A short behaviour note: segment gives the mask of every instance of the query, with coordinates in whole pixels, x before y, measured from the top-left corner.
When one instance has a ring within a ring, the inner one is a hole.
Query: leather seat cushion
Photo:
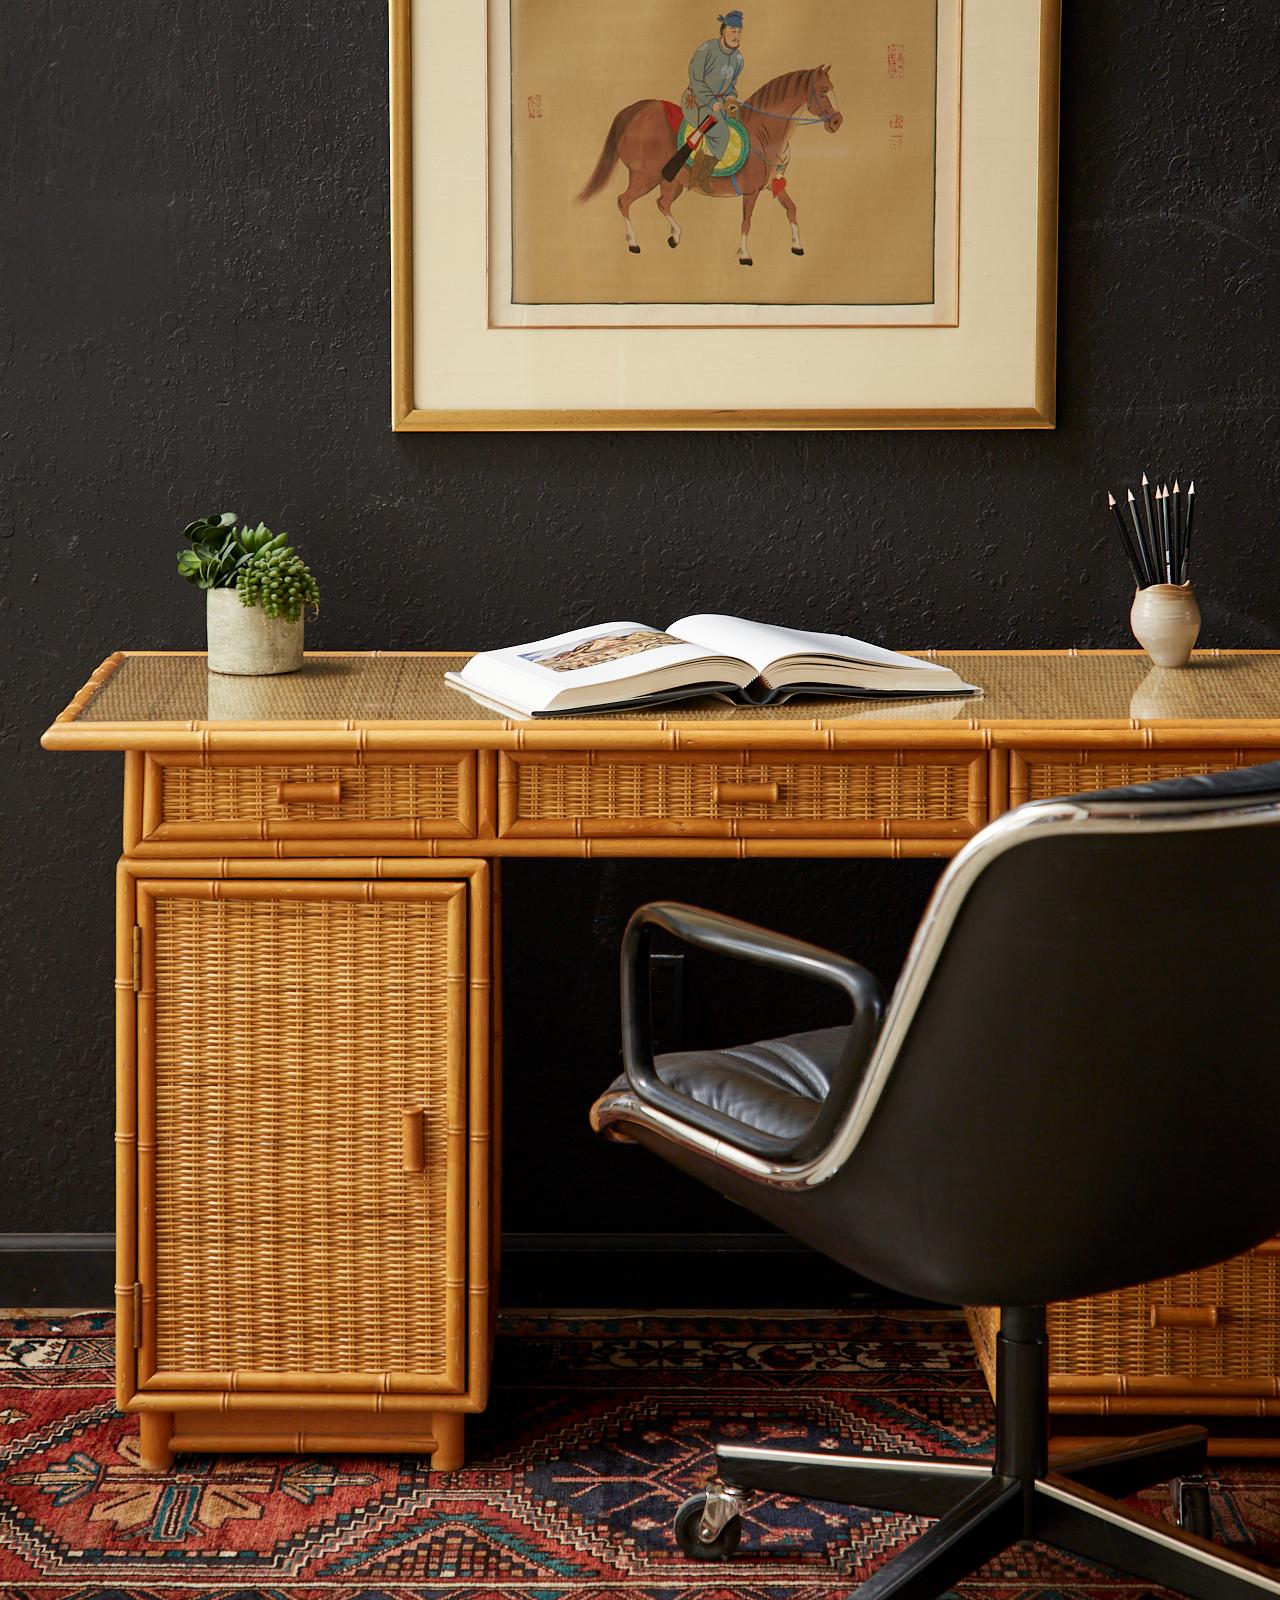
[[[1205,774],[1195,774],[1134,784],[1125,787],[1075,794],[1063,798],[1084,803],[1096,802],[1141,804],[1151,802],[1163,804],[1187,802],[1202,805],[1232,800],[1260,803],[1280,795],[1280,760],[1263,764]]]
[[[720,1050],[693,1050],[668,1053],[655,1059],[657,1073],[668,1086],[755,1129],[790,1138],[796,1137],[810,1128],[830,1087],[832,1076],[848,1040],[849,1028],[842,1025]],[[627,1088],[625,1075],[614,1082],[613,1089]]]

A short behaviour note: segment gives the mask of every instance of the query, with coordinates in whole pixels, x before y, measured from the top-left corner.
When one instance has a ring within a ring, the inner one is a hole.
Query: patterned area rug
[[[757,1501],[746,1515],[742,1550],[732,1564],[691,1563],[677,1552],[669,1532],[674,1509],[707,1476],[714,1440],[752,1438],[816,1450],[862,1449],[984,1457],[991,1443],[991,1409],[962,1320],[946,1312],[835,1321],[817,1317],[633,1316],[507,1316],[502,1326],[491,1411],[469,1424],[467,1469],[443,1476],[416,1458],[228,1458],[182,1455],[170,1474],[152,1474],[137,1463],[134,1423],[112,1409],[112,1320],[106,1315],[0,1322],[0,1595],[6,1600],[231,1600],[402,1600],[447,1594],[460,1600],[651,1600],[827,1600],[847,1594],[925,1525],[910,1519],[772,1497]],[[1098,1568],[1024,1545],[988,1567],[960,1592],[997,1600],[1043,1595],[1135,1600],[1145,1589]],[[1216,1536],[1260,1560],[1280,1561],[1280,1466],[1214,1464]],[[1142,1497],[1146,1509],[1168,1515],[1165,1491]]]

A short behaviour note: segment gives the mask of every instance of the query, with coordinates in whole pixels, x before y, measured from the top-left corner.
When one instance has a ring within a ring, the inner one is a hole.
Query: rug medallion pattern
[[[985,1457],[991,1444],[991,1408],[962,1320],[948,1312],[839,1319],[816,1317],[510,1315],[502,1321],[491,1410],[469,1423],[467,1468],[441,1475],[420,1458],[179,1456],[172,1472],[152,1473],[137,1460],[136,1423],[115,1413],[112,1398],[112,1321],[106,1314],[0,1320],[0,1598],[7,1600],[402,1600],[446,1594],[459,1600],[827,1600],[847,1594],[926,1525],[913,1519],[773,1497],[759,1498],[745,1514],[742,1551],[731,1565],[692,1563],[677,1551],[670,1534],[674,1509],[707,1478],[716,1440],[757,1439],[798,1448]],[[1027,1545],[983,1569],[961,1592],[1004,1600],[1040,1595],[1135,1600],[1145,1589],[1105,1571]],[[1216,1536],[1261,1560],[1280,1558],[1280,1466],[1223,1464],[1214,1468]],[[1142,1499],[1148,1509],[1165,1515],[1168,1497],[1158,1490]]]

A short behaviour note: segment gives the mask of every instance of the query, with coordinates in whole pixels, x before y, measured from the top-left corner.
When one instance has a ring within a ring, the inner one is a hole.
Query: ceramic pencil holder
[[[1167,668],[1179,668],[1187,665],[1201,627],[1201,613],[1190,582],[1179,584],[1156,584],[1136,591],[1130,614],[1131,630],[1155,666]]]

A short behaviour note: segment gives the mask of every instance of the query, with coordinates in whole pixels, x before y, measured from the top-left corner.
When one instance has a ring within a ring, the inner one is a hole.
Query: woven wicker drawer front
[[[148,764],[145,837],[151,839],[338,837],[356,831],[408,837],[468,836],[475,830],[474,757],[469,753],[440,755],[426,760],[303,761],[286,765],[154,758]]]
[[[1048,1312],[1052,1375],[1203,1378],[1275,1378],[1280,1376],[1280,1247],[1266,1247],[1213,1267],[1102,1296],[1052,1306]]]
[[[968,752],[884,752],[801,759],[732,752],[718,758],[643,755],[639,753],[521,753],[499,757],[499,812],[501,833],[534,836],[674,833],[734,837],[785,835],[948,838],[968,836],[987,820],[986,757]]]
[[[142,1388],[438,1391],[461,1388],[465,1134],[466,887],[457,883],[198,883],[170,880],[138,885],[143,954],[139,1039],[139,1255],[144,1335],[138,1370]],[[409,1161],[406,1113],[426,1143]]]
[[[1010,804],[1184,776],[1211,773],[1274,759],[1275,751],[1226,750],[1219,752],[1164,750],[1154,754],[1139,751],[1074,749],[1013,752],[1010,763]]]

